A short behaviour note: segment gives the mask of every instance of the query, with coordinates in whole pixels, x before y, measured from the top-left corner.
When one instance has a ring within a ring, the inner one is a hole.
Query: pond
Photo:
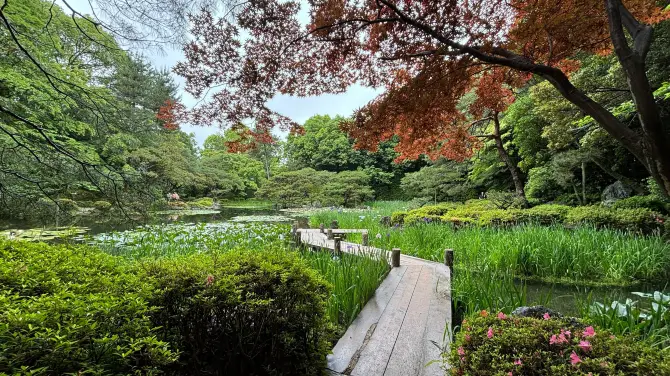
[[[114,232],[125,232],[140,229],[145,226],[159,226],[182,224],[188,225],[205,224],[244,223],[288,223],[298,217],[294,215],[267,208],[231,208],[223,207],[216,210],[175,210],[155,212],[151,217],[143,218],[98,217],[84,216],[75,217],[64,223],[50,223],[43,225],[29,222],[15,221],[11,222],[5,221],[0,223],[0,236],[10,237],[16,239],[30,240],[53,241],[64,238],[72,238],[79,241],[86,236],[92,236]]]

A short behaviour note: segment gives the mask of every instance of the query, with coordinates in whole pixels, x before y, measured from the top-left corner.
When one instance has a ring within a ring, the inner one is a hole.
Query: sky
[[[302,124],[313,115],[336,115],[349,116],[357,109],[363,106],[380,94],[382,90],[353,85],[345,93],[333,95],[325,95],[301,98],[284,95],[277,95],[267,104],[270,109],[290,118],[298,123]],[[165,46],[162,51],[149,49],[135,52],[140,52],[158,69],[171,69],[176,63],[182,60],[184,56],[180,48]],[[192,126],[187,124],[181,126],[182,130],[188,133],[193,133],[199,146],[201,146],[207,137],[218,132],[221,128],[215,127]],[[188,107],[193,107],[197,100],[184,91],[184,79],[172,73],[176,83],[178,83],[182,102]],[[88,0],[69,0],[68,4],[78,11],[84,13],[90,13],[91,9]],[[277,131],[276,135],[282,138],[286,136],[285,132]],[[300,17],[307,19],[306,11],[304,15]]]

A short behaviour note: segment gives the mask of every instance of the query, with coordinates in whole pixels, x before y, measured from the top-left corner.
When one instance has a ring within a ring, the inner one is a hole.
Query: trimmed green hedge
[[[452,375],[610,375],[670,375],[670,360],[665,353],[657,350],[645,343],[628,336],[614,336],[604,330],[584,325],[574,319],[540,319],[488,314],[483,313],[464,319],[460,333],[456,335],[449,354],[444,354],[451,367],[450,371]]]
[[[151,284],[134,274],[130,266],[122,260],[87,247],[50,246],[39,243],[0,241],[0,374],[29,373],[54,375],[69,374],[103,374],[116,375],[157,373],[166,365],[175,361],[177,354],[175,347],[156,338],[155,326],[151,324],[150,316],[153,310],[146,300],[153,289]]]
[[[199,374],[242,375],[317,375],[322,371],[329,348],[329,325],[325,314],[328,291],[326,282],[295,255],[282,252],[228,252],[221,255],[200,254],[176,259],[152,261],[142,264],[142,275],[155,281],[159,289],[150,299],[151,304],[162,308],[152,314],[153,325],[160,326],[159,338],[176,345],[181,352],[179,361],[169,367],[173,374],[190,374],[197,369]]]
[[[649,209],[656,212],[664,214],[670,214],[670,204],[662,200],[656,196],[650,195],[645,196],[635,196],[619,200],[610,206],[614,209],[629,209],[644,208]]]
[[[22,242],[0,241],[0,374],[39,374],[43,375],[84,374],[124,375],[136,374],[246,375],[250,374],[295,375],[319,374],[323,368],[332,331],[324,313],[328,290],[327,283],[294,254],[282,252],[232,252],[221,254],[196,255],[169,260],[132,263],[88,247],[54,246]]]
[[[397,224],[411,225],[425,223],[452,223],[456,225],[473,224],[483,226],[508,226],[526,223],[537,223],[545,225],[561,223],[567,226],[573,226],[585,224],[605,228],[609,228],[648,234],[657,231],[663,232],[666,220],[664,215],[645,207],[633,207],[640,202],[634,200],[616,207],[608,207],[599,205],[574,207],[564,205],[550,204],[540,205],[527,209],[494,209],[486,199],[478,201],[470,201],[465,204],[442,204],[435,206],[427,206],[407,212],[396,213]],[[642,202],[647,203],[646,199]]]

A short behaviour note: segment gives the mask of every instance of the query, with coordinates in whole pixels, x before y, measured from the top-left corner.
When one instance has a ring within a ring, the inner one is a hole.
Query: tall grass
[[[590,227],[567,229],[561,226],[523,225],[509,228],[493,227],[468,227],[456,229],[451,224],[422,224],[403,228],[382,226],[379,222],[379,216],[373,212],[366,214],[322,212],[310,218],[312,223],[329,223],[335,218],[343,228],[364,228],[370,231],[370,241],[372,245],[384,248],[398,247],[403,253],[440,262],[445,248],[454,249],[456,269],[466,267],[475,271],[486,271],[511,272],[514,276],[556,282],[583,284],[604,284],[629,285],[641,281],[659,281],[668,277],[670,264],[670,247],[662,238],[628,234],[615,230],[601,230]]]
[[[390,267],[384,256],[360,256],[343,253],[340,257],[333,257],[330,252],[319,251],[315,252],[306,250],[301,252],[302,257],[327,280],[332,286],[331,295],[328,302],[327,313],[331,322],[339,324],[342,328],[346,328],[355,318],[373,294],[388,272]]]

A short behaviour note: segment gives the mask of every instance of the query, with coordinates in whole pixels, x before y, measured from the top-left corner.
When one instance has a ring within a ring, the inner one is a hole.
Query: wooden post
[[[341,254],[341,241],[339,238],[335,238],[337,239],[334,239],[334,251],[335,255],[340,256]]]
[[[332,240],[333,238],[333,233],[331,228],[330,228],[328,229],[327,230],[327,239]]]
[[[320,232],[323,233],[325,232],[325,227],[323,223],[322,222],[319,226]]]
[[[401,250],[398,248],[393,248],[392,251],[392,267],[399,267],[400,265],[400,258]]]
[[[369,244],[369,234],[367,232],[363,232],[362,235],[362,245],[364,246],[368,246]]]
[[[336,229],[340,228],[339,227],[338,222],[337,220],[333,220],[331,224],[331,228]]]
[[[296,245],[297,224],[295,221],[291,226],[291,232],[290,245],[293,247],[297,246]]]
[[[447,267],[449,267],[450,279],[450,281],[453,274],[453,266],[454,256],[453,249],[445,249],[444,258],[444,262]]]

